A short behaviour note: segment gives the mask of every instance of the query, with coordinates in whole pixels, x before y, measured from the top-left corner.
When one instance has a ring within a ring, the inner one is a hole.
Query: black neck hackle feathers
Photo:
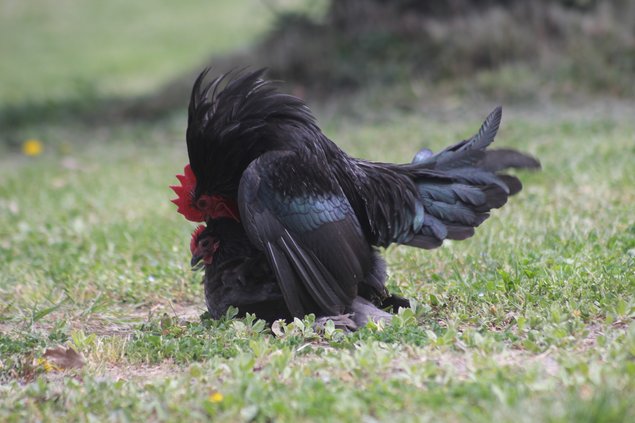
[[[201,192],[211,192],[235,197],[240,176],[250,162],[264,152],[278,147],[284,140],[278,139],[277,134],[286,126],[294,126],[310,132],[319,132],[315,119],[310,110],[303,101],[296,97],[278,92],[273,82],[262,79],[265,69],[250,72],[223,74],[206,83],[207,69],[199,75],[193,86],[188,111],[188,125],[186,137],[189,160],[197,180],[201,182],[197,188]]]

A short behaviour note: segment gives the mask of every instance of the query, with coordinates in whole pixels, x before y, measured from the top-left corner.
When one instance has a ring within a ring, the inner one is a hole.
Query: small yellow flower
[[[209,401],[213,403],[221,403],[219,402],[223,401],[224,397],[222,393],[216,391],[209,395],[208,400]]]
[[[55,371],[59,371],[60,369],[58,366],[52,363],[44,358],[38,358],[36,364],[40,367],[47,373],[49,373]]]
[[[43,151],[43,145],[41,141],[37,139],[27,139],[27,140],[23,142],[22,147],[23,154],[30,156],[35,156],[40,155]]]

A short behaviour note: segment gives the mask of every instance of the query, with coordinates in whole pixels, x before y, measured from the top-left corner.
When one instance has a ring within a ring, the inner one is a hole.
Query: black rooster
[[[250,279],[245,286],[277,286],[284,300],[285,312],[298,317],[311,313],[324,316],[352,314],[358,324],[370,318],[383,318],[387,314],[374,306],[392,305],[383,302],[390,297],[385,287],[385,266],[375,247],[384,247],[396,243],[428,249],[439,247],[445,239],[461,240],[472,236],[475,228],[487,218],[491,209],[500,207],[523,187],[517,177],[496,173],[507,168],[536,168],[540,166],[537,160],[512,150],[485,150],[497,134],[502,111],[499,107],[489,115],[476,135],[436,154],[422,149],[410,164],[375,163],[349,157],[321,132],[307,106],[298,98],[278,92],[271,83],[262,79],[263,70],[229,77],[225,74],[204,85],[206,71],[201,74],[194,85],[189,108],[187,143],[190,166],[179,178],[183,186],[173,187],[179,196],[175,201],[184,217],[194,221],[216,222],[207,234],[215,239],[228,219],[242,223],[231,230],[245,252],[241,255],[268,264],[261,273],[267,277]],[[221,242],[217,252],[226,253]],[[210,268],[209,273],[213,279],[217,273]]]

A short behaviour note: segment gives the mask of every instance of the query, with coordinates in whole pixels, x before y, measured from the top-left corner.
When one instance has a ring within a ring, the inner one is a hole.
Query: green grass
[[[69,144],[47,143],[44,155],[30,159],[11,152],[3,161],[0,176],[0,259],[3,269],[0,279],[0,355],[0,419],[109,419],[205,419],[211,416],[233,420],[325,420],[334,415],[345,422],[363,419],[505,421],[627,421],[635,416],[629,395],[635,387],[635,252],[635,223],[630,211],[634,200],[632,124],[609,119],[523,118],[518,112],[504,122],[498,144],[529,150],[543,160],[544,172],[521,175],[526,189],[484,224],[473,239],[428,252],[399,247],[388,249],[391,288],[416,300],[416,309],[402,313],[392,324],[368,327],[354,334],[316,334],[307,322],[293,324],[275,333],[252,319],[199,320],[204,308],[200,277],[189,270],[187,246],[192,225],[175,213],[168,187],[186,160],[182,135],[185,115],[149,126],[141,124],[102,132],[84,146],[85,129],[63,130]],[[406,161],[425,135],[434,150],[469,133],[479,125],[477,119],[448,125],[408,115],[368,123],[339,119],[329,122],[329,134],[351,153],[375,159]],[[87,359],[85,369],[62,376],[33,365],[44,349],[62,343],[76,347]],[[213,403],[210,394],[220,391],[223,401]]]
[[[169,1],[133,2],[118,0],[103,2],[86,2],[74,0],[64,0],[53,3],[41,0],[25,2],[3,0],[0,4],[0,74],[0,102],[23,102],[83,98],[103,95],[142,94],[156,88],[167,79],[208,61],[211,52],[219,53],[246,46],[266,29],[274,15],[262,1],[250,0],[241,2],[188,0],[179,2],[178,7]]]
[[[198,318],[205,311],[200,276],[189,269],[188,242],[193,225],[176,213],[169,188],[187,160],[183,138],[186,119],[184,111],[160,121],[94,128],[78,122],[62,126],[49,122],[22,128],[15,136],[41,138],[45,153],[28,158],[8,144],[0,144],[0,421],[207,421],[211,418],[229,421],[527,421],[634,421],[632,394],[635,390],[635,191],[635,184],[632,106],[622,104],[616,113],[507,107],[497,145],[526,150],[542,159],[543,172],[520,174],[526,188],[481,226],[472,240],[449,243],[434,252],[393,246],[386,251],[390,269],[389,287],[415,300],[413,309],[403,311],[389,324],[371,325],[349,335],[328,327],[321,334],[313,331],[311,317],[271,329],[253,318],[212,321]],[[399,112],[389,102],[371,101],[356,109],[356,118],[320,114],[325,131],[352,155],[383,161],[406,161],[424,145],[436,150],[475,131],[488,110],[482,103],[471,114]],[[86,70],[80,62],[109,61],[90,48],[78,63],[69,63],[64,55],[48,57],[52,66],[30,71],[40,80],[72,85],[72,77],[59,79],[58,68],[71,75],[79,69],[89,76],[109,73],[99,66]],[[81,370],[47,372],[41,359],[45,349],[60,344],[72,346],[83,354],[86,364]],[[126,66],[102,86],[132,83],[132,92],[149,89],[139,74],[159,82],[168,75],[143,64]],[[178,69],[166,57],[183,53],[174,44],[156,58],[161,69]],[[168,37],[174,24],[156,18],[155,38]],[[219,50],[246,43],[251,35],[242,33]],[[28,28],[26,15],[14,15],[13,28]],[[34,89],[29,95],[42,99],[58,94]],[[75,4],[78,22],[89,9]],[[25,52],[17,52],[15,67],[26,62]],[[222,4],[235,15],[245,6]],[[1,6],[21,9],[28,6],[6,2]],[[113,18],[132,19],[112,8]],[[3,90],[3,102],[18,98]],[[170,16],[163,4],[157,16]],[[124,56],[136,55],[131,46]]]

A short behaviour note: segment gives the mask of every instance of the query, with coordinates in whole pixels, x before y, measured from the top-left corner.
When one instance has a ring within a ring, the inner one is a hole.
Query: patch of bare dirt
[[[168,361],[155,365],[140,364],[134,365],[108,365],[102,368],[97,369],[95,374],[108,379],[116,380],[135,381],[162,380],[173,377],[184,372],[187,368],[182,366],[178,366],[172,362]]]
[[[72,330],[80,330],[88,334],[94,333],[99,336],[123,336],[132,332],[136,326],[151,319],[165,314],[181,322],[187,322],[198,321],[205,309],[203,304],[179,304],[166,301],[147,306],[127,307],[118,307],[99,314],[91,314],[87,316],[73,315],[67,312],[55,312],[33,325],[33,329],[48,332],[52,330],[60,321],[65,321]],[[10,324],[4,323],[0,325],[3,332],[8,331],[13,328]]]
[[[547,376],[556,376],[560,370],[560,366],[556,357],[556,353],[562,350],[552,347],[541,353],[533,353],[529,351],[520,349],[508,349],[502,352],[494,354],[490,357],[483,357],[483,361],[490,359],[502,366],[519,367],[539,367]],[[434,352],[421,360],[426,361],[432,361],[438,366],[447,370],[451,369],[456,378],[468,379],[476,367],[479,357],[469,353],[465,353],[445,351]],[[597,347],[597,339],[608,331],[624,332],[635,319],[629,319],[615,322],[607,327],[599,322],[591,322],[586,328],[588,332],[586,336],[578,340],[575,346],[566,351],[573,351],[586,352]]]
[[[490,357],[478,357],[473,354],[443,351],[423,358],[423,361],[429,362],[430,361],[440,368],[450,371],[453,377],[463,380],[469,379],[474,373],[476,369],[480,367],[479,362],[482,358],[483,361],[492,360],[500,366],[513,367],[539,367],[546,374],[550,376],[556,375],[559,371],[560,367],[556,359],[552,355],[554,351],[548,350],[540,354],[533,354],[527,351],[510,349],[500,353],[494,354]]]
[[[121,308],[117,310],[109,316],[104,317],[100,316],[91,316],[86,319],[76,320],[71,322],[71,326],[75,329],[80,329],[86,332],[94,333],[101,336],[116,335],[124,335],[132,332],[135,326],[148,321],[156,317],[167,315],[182,323],[198,321],[205,310],[203,304],[182,304],[166,301],[147,306],[128,308]]]

